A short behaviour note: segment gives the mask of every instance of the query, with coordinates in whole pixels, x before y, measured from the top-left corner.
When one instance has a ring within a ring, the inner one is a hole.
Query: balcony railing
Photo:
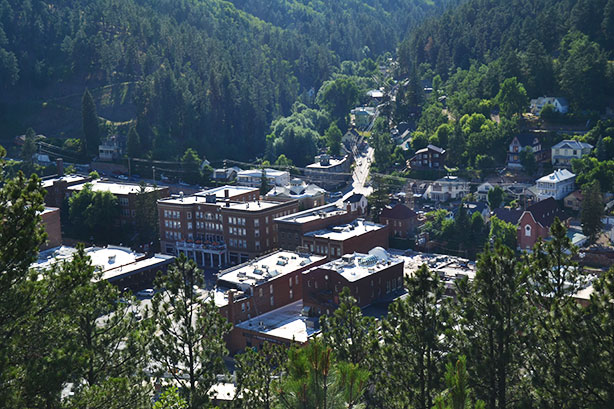
[[[180,241],[176,244],[178,248],[183,249],[205,250],[226,251],[226,245],[223,241],[219,242],[211,241],[203,241],[199,240],[193,241],[188,240],[186,241]]]

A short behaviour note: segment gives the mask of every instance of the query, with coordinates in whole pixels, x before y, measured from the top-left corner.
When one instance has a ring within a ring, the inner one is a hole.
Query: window
[[[190,230],[192,229],[192,222],[187,222],[187,229]]]
[[[292,288],[292,277],[290,277],[289,280],[289,287]]]
[[[261,288],[259,288],[259,296],[262,297],[263,295],[263,289]]]
[[[259,227],[259,219],[257,218],[255,219],[254,220],[254,227]]]
[[[273,285],[270,285],[270,294],[273,294]]]
[[[273,306],[274,306],[274,296],[271,296],[270,299],[270,305]]]
[[[293,291],[291,288],[289,291],[289,296],[291,300],[293,297]]]
[[[192,219],[192,212],[187,212],[187,219],[190,220]]]
[[[245,303],[242,303],[241,306],[241,311],[244,312],[245,312]]]
[[[529,225],[525,225],[525,236],[527,237],[531,237],[531,226]]]
[[[298,275],[296,275],[295,278],[295,285],[298,285]]]

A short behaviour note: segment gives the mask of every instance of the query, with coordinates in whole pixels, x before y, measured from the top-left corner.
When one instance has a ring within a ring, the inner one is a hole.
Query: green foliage
[[[202,179],[201,168],[201,160],[195,150],[191,148],[187,148],[180,160],[183,173],[182,178],[188,183],[193,184],[197,184],[201,183]]]
[[[497,241],[511,249],[515,249],[517,246],[517,228],[514,224],[503,221],[499,219],[495,216],[490,218],[490,222],[489,241],[493,243]]]
[[[348,118],[350,110],[358,104],[359,98],[359,89],[351,79],[342,78],[324,83],[318,93],[316,98],[316,102],[321,108],[326,109],[330,115],[332,120],[338,124],[342,132],[346,132],[348,125]]]
[[[278,408],[296,409],[320,408],[324,409],[363,408],[362,397],[365,383],[369,376],[368,372],[350,363],[342,362],[337,362],[332,350],[316,338],[303,348],[294,347],[290,349],[289,354],[287,373],[279,385],[278,400]]]
[[[529,176],[535,174],[537,165],[534,153],[531,147],[526,146],[520,151],[519,156],[520,162],[525,171]]]
[[[94,170],[89,173],[89,177],[93,179],[92,180],[100,179],[100,174],[96,171]]]
[[[426,265],[422,265],[405,283],[409,296],[395,302],[390,306],[388,317],[382,324],[382,334],[384,343],[376,387],[377,393],[383,400],[383,407],[393,408],[400,407],[431,408],[441,386],[441,382],[444,371],[444,356],[449,347],[446,332],[449,327],[450,310],[444,299],[444,286],[437,274],[430,271]]]
[[[599,182],[596,180],[583,186],[582,191],[583,198],[582,202],[581,215],[582,229],[584,234],[590,238],[590,240],[594,242],[597,237],[601,232],[602,228],[602,219],[604,212],[604,205]]]
[[[516,77],[508,78],[501,84],[499,92],[495,98],[500,107],[503,114],[508,118],[514,115],[521,115],[525,110],[528,105],[528,99],[526,91],[523,84],[519,83]]]
[[[254,409],[269,408],[273,407],[276,402],[277,394],[277,380],[282,374],[286,365],[287,357],[286,347],[283,345],[265,343],[259,352],[251,348],[247,348],[243,353],[236,356],[237,382],[237,390],[242,391],[236,399],[237,408],[246,409]]]
[[[329,154],[334,155],[339,155],[341,148],[341,144],[342,134],[339,128],[334,121],[327,130],[325,134],[325,138],[328,149]]]
[[[188,409],[198,409],[209,402],[208,392],[211,386],[217,382],[216,374],[224,373],[223,357],[227,354],[224,337],[230,329],[230,325],[219,313],[212,299],[207,300],[195,290],[204,286],[203,274],[192,260],[188,260],[182,253],[175,261],[166,274],[160,274],[156,281],[157,293],[152,300],[151,318],[156,326],[156,335],[151,342],[151,353],[155,363],[155,369],[161,373],[170,373],[188,403]]]
[[[411,147],[414,152],[427,146],[429,142],[429,140],[427,136],[424,132],[419,131],[415,131],[412,135],[411,143]]]
[[[463,281],[458,289],[459,309],[462,316],[459,333],[460,341],[468,355],[471,365],[469,372],[475,386],[476,395],[487,403],[489,408],[506,408],[510,402],[520,398],[522,393],[524,353],[524,332],[528,329],[525,317],[528,310],[526,298],[526,278],[513,252],[507,247],[496,244],[493,250],[485,250],[478,259],[475,279],[470,283]]]
[[[31,164],[33,160],[32,157],[37,151],[36,138],[36,134],[32,128],[28,128],[25,134],[25,140],[23,145],[21,149],[21,156],[23,160]]]
[[[391,155],[393,151],[394,145],[390,137],[387,121],[383,118],[379,116],[376,120],[372,130],[371,139],[371,145],[374,149],[374,162],[380,172],[389,168],[392,164],[391,159]]]
[[[92,156],[97,154],[100,143],[100,128],[99,119],[96,110],[96,106],[92,96],[87,88],[84,92],[82,99],[82,118],[83,136],[81,140],[82,143],[81,152],[84,155]]]
[[[181,396],[176,386],[171,386],[164,391],[153,405],[153,409],[187,409],[188,407],[187,401]]]
[[[445,378],[447,389],[445,393],[437,398],[433,409],[472,409],[484,409],[484,402],[478,400],[473,406],[470,402],[471,391],[469,387],[469,383],[468,374],[466,368],[466,357],[461,355],[454,366],[450,363],[446,364],[446,369]]]
[[[262,168],[261,176],[260,193],[263,196],[267,194],[271,187],[269,186],[268,177],[267,179],[266,169]]]
[[[151,249],[156,250],[159,245],[159,228],[158,215],[157,200],[162,198],[159,190],[153,190],[143,182],[141,182],[135,200],[136,215],[135,220],[135,225],[137,236],[135,241],[138,244],[147,246]]]
[[[117,198],[111,192],[105,191],[93,191],[90,184],[86,184],[83,189],[73,194],[68,200],[69,220],[75,235],[80,238],[85,239],[92,237],[96,240],[108,242],[112,239],[115,226],[119,223],[120,210]]]
[[[138,157],[142,154],[143,150],[141,144],[140,137],[135,126],[131,127],[127,137],[126,144],[126,153],[129,158],[134,158]]]
[[[593,157],[584,157],[581,159],[572,159],[572,170],[577,175],[576,182],[577,186],[582,186],[595,180],[599,182],[600,186],[606,187],[609,186],[614,186],[614,160],[600,161]]]

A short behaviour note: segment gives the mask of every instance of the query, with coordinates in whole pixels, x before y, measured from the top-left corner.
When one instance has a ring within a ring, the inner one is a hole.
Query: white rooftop
[[[309,319],[301,314],[303,309],[303,301],[300,300],[280,308],[261,315],[236,325],[236,327],[254,331],[271,336],[303,343],[307,342],[310,338],[319,331],[309,324]]]
[[[340,241],[346,240],[350,238],[359,236],[363,234],[384,228],[386,226],[360,219],[358,219],[349,224],[337,226],[312,232],[306,233],[305,236],[310,237],[322,238],[331,240]]]
[[[64,181],[68,183],[83,181],[87,180],[87,178],[83,176],[77,175],[65,175],[63,176],[54,178],[46,179],[42,181],[42,187],[44,188],[48,188],[52,186],[55,182],[60,181]]]
[[[366,254],[359,253],[347,254],[338,259],[325,264],[321,268],[335,271],[341,275],[349,282],[353,282],[361,279],[397,264],[403,263],[402,259],[393,256],[381,247],[375,247]]]
[[[68,187],[67,190],[72,191],[80,191],[85,188],[86,184],[90,184],[92,191],[96,192],[99,191],[107,191],[115,195],[127,195],[131,193],[137,193],[141,191],[141,185],[134,183],[122,183],[110,181],[99,180],[95,180],[90,182],[76,185]],[[152,185],[148,185],[144,187],[147,193],[162,189],[161,185],[154,188]]]
[[[262,169],[250,169],[244,170],[239,171],[237,175],[239,176],[258,177],[262,177]],[[265,169],[267,177],[275,177],[282,176],[290,172],[268,168]]]
[[[330,158],[328,164],[323,165],[320,161],[307,165],[306,167],[310,169],[326,169],[338,166],[347,160],[348,160],[347,156],[346,156],[342,158]]]
[[[197,196],[203,196],[214,195],[218,198],[224,198],[226,193],[224,192],[227,191],[230,198],[231,197],[242,194],[259,191],[258,188],[243,186],[233,186],[228,185],[204,190],[195,194]]]
[[[284,216],[274,219],[277,221],[287,222],[300,224],[305,223],[322,218],[325,218],[346,213],[348,211],[338,208],[336,204],[328,204],[325,205]]]
[[[294,272],[304,267],[325,259],[325,256],[313,255],[302,255],[298,253],[289,251],[279,251],[272,254],[264,256],[254,260],[226,270],[221,271],[218,277],[218,283],[226,284],[244,291],[253,286],[265,283],[270,280],[280,276]]]
[[[548,175],[542,177],[537,180],[537,182],[554,183],[565,181],[570,179],[575,178],[576,175],[566,169],[556,170],[552,173]]]

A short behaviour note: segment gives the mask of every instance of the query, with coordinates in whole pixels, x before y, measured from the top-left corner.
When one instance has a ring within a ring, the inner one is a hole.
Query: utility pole
[[[153,183],[155,186],[156,182],[155,167],[156,166],[152,166],[153,178]]]

